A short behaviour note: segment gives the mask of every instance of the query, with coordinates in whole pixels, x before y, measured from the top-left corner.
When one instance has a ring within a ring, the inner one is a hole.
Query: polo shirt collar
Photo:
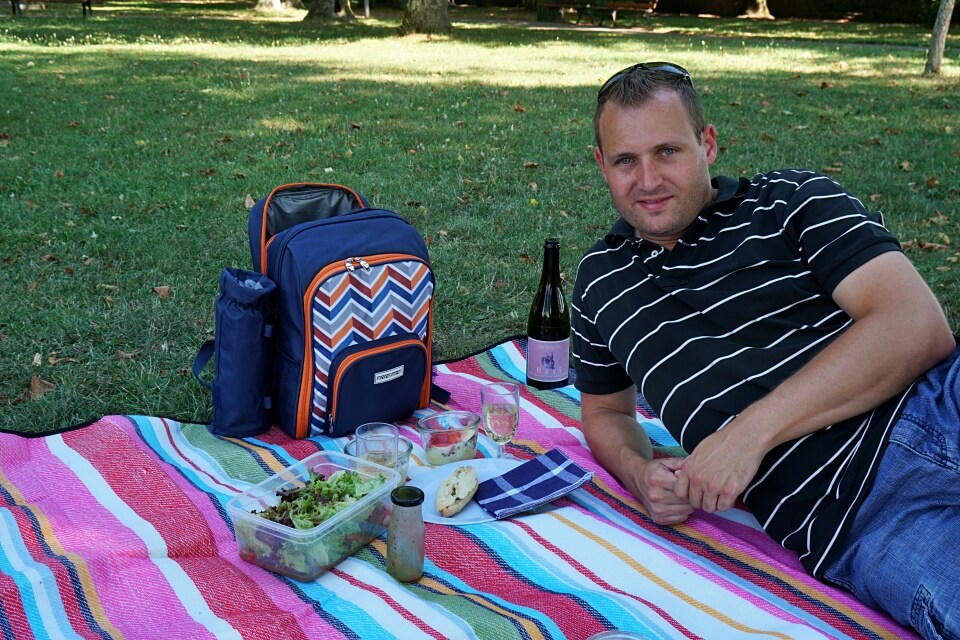
[[[725,176],[717,176],[711,180],[711,184],[717,191],[717,195],[713,202],[703,209],[684,234],[687,238],[691,232],[697,232],[714,213],[727,210],[730,206],[730,202],[737,199],[741,192],[745,181],[748,186],[749,180],[743,179],[739,180]],[[636,245],[647,244],[652,244],[635,236],[634,229],[624,218],[620,217],[611,228],[605,238],[606,243],[612,247],[622,245],[625,241]],[[736,208],[736,202],[732,206]]]

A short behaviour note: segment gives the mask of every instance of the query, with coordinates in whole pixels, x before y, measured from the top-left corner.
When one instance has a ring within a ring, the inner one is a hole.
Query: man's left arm
[[[834,301],[855,321],[846,332],[766,396],[755,402],[719,431],[704,439],[686,460],[678,474],[677,494],[688,499],[691,505],[709,512],[729,509],[753,479],[764,456],[776,446],[877,407],[952,353],[956,344],[939,303],[906,256],[899,252],[888,252],[875,257],[846,276],[833,291]]]

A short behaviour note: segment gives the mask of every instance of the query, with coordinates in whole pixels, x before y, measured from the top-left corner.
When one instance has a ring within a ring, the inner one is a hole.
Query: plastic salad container
[[[303,581],[311,581],[361,548],[385,530],[392,508],[390,493],[400,482],[399,474],[391,469],[335,451],[319,451],[231,499],[227,504],[227,511],[233,522],[241,558],[269,570]],[[329,478],[338,471],[355,471],[364,482],[383,474],[385,481],[363,497],[312,528],[299,529],[266,519],[256,514],[278,504],[281,493],[302,487],[312,479],[311,472]]]

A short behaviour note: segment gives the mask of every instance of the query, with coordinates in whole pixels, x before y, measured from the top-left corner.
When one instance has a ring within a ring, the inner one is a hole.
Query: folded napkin
[[[527,511],[554,500],[576,489],[591,479],[592,473],[585,471],[558,449],[553,449],[522,464],[502,475],[480,482],[474,499],[487,511],[497,519],[507,518],[517,513]]]

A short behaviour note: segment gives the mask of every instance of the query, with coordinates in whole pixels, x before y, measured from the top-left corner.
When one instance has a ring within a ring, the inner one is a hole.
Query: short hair
[[[689,77],[659,69],[633,68],[621,73],[620,77],[609,80],[600,91],[594,116],[594,130],[597,147],[601,148],[599,121],[604,108],[609,102],[622,107],[637,107],[641,106],[662,90],[677,93],[686,110],[689,122],[699,139],[706,126],[706,119],[700,97]]]

